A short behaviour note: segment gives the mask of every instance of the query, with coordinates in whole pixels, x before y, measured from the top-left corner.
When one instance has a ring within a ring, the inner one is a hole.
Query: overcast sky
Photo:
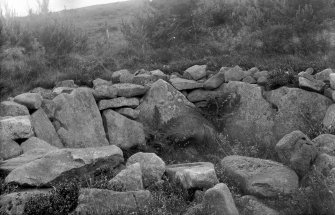
[[[127,1],[125,0],[50,0],[50,5],[49,7],[50,11],[59,11],[65,9],[70,9],[84,7],[93,5],[104,4],[121,1]],[[14,9],[17,14],[21,16],[26,15],[28,14],[29,8],[36,10],[37,6],[37,0],[0,0],[0,5],[3,7],[7,3],[10,9]]]

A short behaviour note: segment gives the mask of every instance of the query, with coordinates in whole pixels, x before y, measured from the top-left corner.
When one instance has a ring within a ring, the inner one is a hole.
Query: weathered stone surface
[[[325,83],[322,81],[314,79],[315,78],[311,75],[305,74],[301,77],[299,77],[299,86],[303,88],[305,88],[319,92],[321,92],[325,86]]]
[[[143,183],[144,187],[147,187],[153,184],[161,179],[165,171],[165,162],[159,157],[156,154],[152,153],[146,153],[140,152],[133,155],[129,158],[127,162],[127,166],[129,166],[135,163],[140,163],[143,177]]]
[[[60,81],[55,84],[55,88],[60,87],[76,88],[78,87],[74,82],[74,80],[62,80],[64,81]]]
[[[102,120],[100,113],[90,89],[84,88],[77,88],[70,94],[62,94],[58,96],[53,100],[56,103],[55,120],[59,122],[61,127],[57,132],[65,147],[79,148],[80,147],[91,147],[98,146],[109,145],[108,141],[107,141],[105,132],[103,127]]]
[[[121,191],[132,191],[143,190],[142,172],[140,163],[134,163],[134,164],[127,166],[127,168],[123,170],[112,179],[108,183],[113,187],[118,188],[123,190]]]
[[[255,72],[253,76],[253,79],[254,77],[257,81],[260,77],[268,77],[269,73],[268,71],[257,71],[259,72]]]
[[[329,81],[329,75],[333,73],[334,73],[332,69],[331,68],[327,68],[329,69],[326,69],[316,74],[315,73],[315,77],[317,80],[324,81]]]
[[[249,76],[253,77],[255,73],[259,72],[259,69],[256,67],[254,67],[246,71],[244,71],[245,75],[245,76]]]
[[[138,98],[132,98],[118,97],[118,98],[107,100],[101,100],[98,105],[99,106],[99,110],[112,109],[118,108],[125,107],[135,108],[139,106],[139,102],[140,103]]]
[[[265,84],[269,81],[268,80],[266,76],[262,76],[257,79],[257,84],[262,86],[267,85]]]
[[[6,160],[10,159],[14,157],[16,157],[22,154],[22,149],[19,144],[12,140],[8,139],[3,139],[3,141],[0,137],[0,159]]]
[[[328,97],[330,99],[334,102],[335,100],[335,90],[334,90],[330,88],[326,88],[324,91],[324,96]]]
[[[150,74],[141,74],[134,76],[134,77],[132,81],[133,84],[144,86],[149,86],[156,81],[160,79],[160,77]]]
[[[335,89],[335,73],[333,73],[329,75],[330,85],[332,89]]]
[[[264,204],[254,196],[247,195],[240,198],[239,203],[241,210],[241,214],[254,215],[279,215],[281,214],[277,211],[269,207]]]
[[[243,78],[242,82],[248,83],[251,84],[256,84],[257,83],[257,79],[256,81],[252,76],[245,76],[247,77]]]
[[[147,88],[143,86],[134,84],[123,83],[125,84],[114,84],[113,87],[117,88],[119,98],[120,97],[125,97],[129,98],[132,97],[141,96],[145,94],[147,90]]]
[[[175,79],[170,79],[171,84],[178,90],[180,91],[183,90],[187,90],[201,88],[203,87],[203,84],[201,83],[196,82],[198,81],[191,80],[180,78],[173,78]]]
[[[216,174],[213,163],[203,162],[199,162],[197,163],[186,163],[182,164],[170,165],[166,166],[166,173],[169,178],[176,183],[182,185],[183,189],[200,188],[210,188],[219,183]]]
[[[144,131],[143,126],[141,123],[131,120],[124,116],[112,110],[105,110],[102,115],[105,127],[110,144],[116,145],[122,149],[129,149],[135,146],[142,146],[146,144]]]
[[[7,117],[0,118],[0,137],[3,139],[10,139],[15,140],[28,138],[34,135],[31,122],[30,117],[29,115],[25,116]]]
[[[225,71],[225,82],[234,81],[241,81],[245,76],[244,71],[243,73],[243,69],[238,66],[235,66],[235,67]]]
[[[53,93],[55,96],[56,98],[56,96],[64,93],[69,94],[76,88],[66,87],[57,87],[53,89]]]
[[[110,191],[112,190],[92,189],[81,189],[79,196],[78,205],[73,214],[78,215],[97,215],[124,214],[130,214],[137,213],[142,210],[143,210],[148,206],[151,195],[149,191],[120,192]]]
[[[36,111],[31,115],[31,120],[34,132],[35,132],[36,137],[40,138],[41,139],[54,146],[61,148],[63,147],[63,145],[56,131],[51,122],[48,118],[45,112],[41,109],[40,109]]]
[[[239,156],[227,156],[221,161],[221,165],[223,169],[225,175],[237,183],[246,195],[247,194],[263,197],[272,197],[276,196],[280,194],[289,194],[298,188],[299,180],[298,176],[294,171],[287,167],[282,164],[272,161],[255,158]]]
[[[314,139],[313,138],[313,143],[314,141],[316,147],[317,147],[319,152],[328,154],[334,156],[335,156],[335,135],[329,134],[324,134],[320,135]]]
[[[29,115],[29,112],[26,106],[19,104],[15,102],[9,101],[5,101],[0,103],[0,117],[13,116],[20,116]]]
[[[18,103],[27,107],[28,109],[35,110],[40,108],[42,103],[43,98],[42,97],[39,93],[25,93],[18,95],[19,96],[14,97],[14,102]]]
[[[134,76],[135,75],[130,72],[131,71],[125,70],[121,70],[113,72],[112,77],[113,84],[114,83],[132,83],[132,81]]]
[[[222,67],[219,72],[208,79],[204,84],[204,88],[207,90],[211,90],[215,89],[219,87],[224,83],[225,79],[225,72],[227,68],[226,67]]]
[[[53,120],[54,119],[55,109],[56,111],[56,106],[53,100],[43,99],[41,107],[47,116],[48,118]]]
[[[314,69],[312,68],[308,68],[308,70],[307,68],[305,72],[308,74],[313,75],[314,71]]]
[[[230,191],[226,184],[222,183],[218,184],[214,187],[206,191],[205,194],[202,204],[203,206],[203,210],[204,214],[209,215],[219,214],[226,215],[239,215],[239,213],[236,207],[234,200]]]
[[[51,145],[47,142],[41,139],[34,137],[32,137],[30,138],[21,144],[21,147],[23,151],[23,153],[25,153],[31,150],[38,149],[45,149],[46,151],[50,151],[58,149],[57,147]]]
[[[318,155],[314,163],[315,169],[319,172],[320,172],[325,176],[329,176],[332,169],[335,168],[335,157],[324,153],[319,155]]]
[[[137,110],[130,108],[119,108],[121,109],[117,109],[116,112],[118,112],[118,113],[131,119],[137,119],[139,116],[139,110]]]
[[[200,89],[196,89],[198,90],[194,90],[187,95],[187,99],[192,102],[208,101],[208,100],[217,98],[225,95],[224,94],[222,91],[211,91]]]
[[[206,71],[207,69],[207,65],[195,65],[191,67],[184,71],[183,76],[188,79],[197,80],[201,79],[207,75]]]
[[[307,173],[309,172],[312,163],[315,159],[317,155],[317,150],[313,143],[305,134],[300,131],[293,131],[282,138],[276,145],[275,149],[278,155],[281,160],[281,162],[295,170],[299,176],[303,177]]]
[[[107,99],[112,99],[117,97],[118,91],[116,87],[109,85],[102,84],[95,87],[93,91],[93,96],[94,96],[96,100]]]
[[[335,104],[334,104],[330,106],[329,106],[325,114],[324,118],[322,122],[325,127],[330,130],[334,128],[335,126]]]
[[[93,81],[93,88],[95,88],[102,85],[106,85],[109,86],[113,84],[112,81],[108,81],[103,79],[98,78],[94,80]]]
[[[157,80],[159,79],[168,80],[168,75],[167,75],[163,72],[160,70],[152,70],[154,71],[150,71],[151,75],[152,75],[158,78]]]
[[[49,153],[39,159],[30,162],[18,167],[11,171],[5,179],[5,183],[14,183],[16,184],[40,187],[49,186],[52,184],[74,176],[83,177],[93,172],[97,169],[103,166],[107,166],[111,168],[118,166],[123,160],[123,154],[121,149],[113,145],[112,146],[108,146],[92,148],[70,149],[61,149],[49,152]]]
[[[36,88],[28,92],[33,93],[37,93],[41,95],[43,99],[51,99],[51,100],[55,97],[51,89],[46,89],[39,87]]]
[[[25,215],[24,210],[26,205],[29,200],[29,199],[33,198],[37,196],[44,195],[46,196],[49,195],[49,189],[31,189],[33,190],[28,190],[24,191],[16,192],[0,196],[0,212],[3,212],[2,211],[6,213],[6,215]]]

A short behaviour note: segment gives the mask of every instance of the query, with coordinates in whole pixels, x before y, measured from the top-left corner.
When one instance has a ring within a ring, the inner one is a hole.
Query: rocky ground
[[[4,214],[27,214],[32,203],[41,204],[36,198],[58,192],[56,185],[72,179],[89,182],[103,168],[113,172],[104,186],[81,186],[76,196],[70,201],[76,203],[59,214],[122,214],[148,214],[153,197],[152,188],[168,181],[183,192],[190,206],[181,214],[218,214],[222,215],[249,214],[301,214],[298,209],[289,210],[283,203],[302,190],[312,190],[317,181],[310,180],[310,175],[317,174],[326,189],[325,193],[318,197],[323,203],[330,202],[326,206],[320,203],[318,214],[335,214],[333,191],[335,187],[335,136],[331,134],[335,124],[335,73],[330,69],[314,74],[312,68],[298,74],[299,88],[283,87],[269,91],[263,90],[270,73],[253,68],[244,72],[240,67],[224,68],[217,72],[208,71],[206,65],[196,65],[179,74],[166,75],[159,70],[151,71],[139,70],[134,74],[124,69],[110,74],[110,80],[97,79],[92,82],[93,88],[78,86],[71,80],[58,82],[53,90],[38,88],[0,103],[0,169],[3,182],[0,199],[0,210]],[[249,153],[236,153],[230,148],[238,145]],[[211,117],[206,116],[203,110],[214,107]],[[220,162],[210,162],[213,156]],[[16,189],[10,190],[11,185]]]

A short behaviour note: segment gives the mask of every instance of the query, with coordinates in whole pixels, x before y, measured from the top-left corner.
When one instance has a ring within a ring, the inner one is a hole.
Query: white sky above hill
[[[71,9],[85,7],[95,5],[111,3],[114,2],[125,1],[127,0],[50,0],[49,7],[50,11],[54,12],[56,11],[60,11],[66,9]],[[8,5],[8,9],[15,12],[16,15],[23,16],[28,15],[29,8],[36,12],[37,8],[37,1],[39,0],[0,0],[0,7],[5,10],[5,5]]]

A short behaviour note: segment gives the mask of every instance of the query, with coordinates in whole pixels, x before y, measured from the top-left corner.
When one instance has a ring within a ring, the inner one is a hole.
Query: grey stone
[[[299,77],[299,86],[305,88],[306,88],[319,92],[321,92],[325,86],[325,83],[322,81],[317,80],[313,78],[313,76],[306,74],[305,74],[301,77]]]
[[[139,102],[140,103],[138,98],[132,98],[118,97],[118,98],[107,100],[101,100],[98,105],[99,106],[99,110],[112,109],[110,108],[114,109],[118,108],[125,107],[135,108],[139,106]]]
[[[24,139],[28,138],[34,135],[31,122],[30,117],[29,115],[25,116],[7,117],[0,118],[0,137],[3,139],[9,139],[13,140]]]
[[[123,190],[121,191],[132,191],[143,190],[142,172],[140,163],[134,163],[134,164],[127,166],[127,168],[123,170],[112,179],[109,181],[109,185],[116,188],[121,189]]]
[[[42,97],[39,93],[24,93],[19,95],[15,97],[14,98],[14,102],[18,103],[27,107],[28,109],[33,110],[39,109],[41,106],[43,98]]]
[[[243,73],[243,69],[238,66],[235,66],[235,67],[225,71],[225,82],[234,81],[241,81],[245,76],[244,71]]]
[[[141,96],[145,94],[147,90],[147,88],[143,86],[134,84],[123,83],[125,84],[116,84],[112,85],[116,88],[117,88],[119,98],[120,97],[125,97],[129,98],[132,97]]]
[[[112,77],[113,84],[114,83],[132,83],[132,81],[134,76],[135,75],[129,72],[131,71],[125,70],[121,70],[113,72]]]
[[[239,203],[241,206],[241,214],[254,215],[279,215],[281,214],[277,211],[267,206],[260,201],[260,200],[253,196],[247,195],[240,198]]]
[[[198,80],[201,79],[207,75],[206,71],[207,69],[207,65],[195,65],[185,70],[183,74],[185,78],[194,80]]]
[[[130,108],[122,108],[118,109],[115,111],[122,115],[134,120],[135,118],[136,120],[139,116],[139,110],[137,110]]]
[[[29,115],[29,111],[26,106],[19,104],[15,102],[9,101],[4,101],[0,103],[0,117],[13,116],[20,116]]]
[[[21,147],[23,151],[23,153],[25,153],[31,150],[38,149],[45,149],[47,151],[57,150],[58,148],[49,144],[50,143],[46,142],[43,140],[36,137],[32,137],[30,138],[21,144]]]
[[[322,122],[323,126],[328,129],[330,130],[334,128],[335,126],[335,104],[334,104],[330,106],[329,106],[324,116],[324,118]]]
[[[175,79],[170,79],[171,84],[178,90],[180,91],[185,90],[195,89],[199,88],[203,88],[203,84],[201,83],[196,82],[198,81],[191,80],[180,78],[173,78]]]
[[[7,160],[18,156],[22,154],[22,149],[19,144],[12,140],[8,139],[3,139],[3,141],[0,137],[0,158],[4,160]]]
[[[95,87],[93,91],[93,96],[94,96],[96,100],[107,99],[112,99],[117,97],[118,93],[118,92],[117,88],[111,85],[107,85],[103,84]]]
[[[334,73],[332,69],[330,68],[324,70],[320,72],[319,71],[316,75],[315,73],[315,79],[322,81],[329,81],[329,77],[330,79],[329,75],[333,73]]]
[[[64,81],[60,81],[55,84],[55,88],[60,87],[76,88],[78,87],[74,82],[74,80],[62,80]]]
[[[320,135],[314,139],[313,138],[313,143],[314,141],[316,147],[317,147],[319,152],[328,154],[334,156],[335,156],[335,135],[329,134],[322,134]]]

